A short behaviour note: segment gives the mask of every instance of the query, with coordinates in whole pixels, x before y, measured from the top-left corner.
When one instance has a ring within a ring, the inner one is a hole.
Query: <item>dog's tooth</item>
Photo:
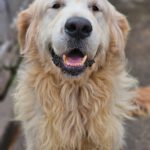
[[[66,58],[66,55],[63,55],[63,60],[67,59]]]
[[[69,66],[70,66],[72,65],[68,62],[65,63]]]
[[[81,66],[83,64],[79,63],[78,62],[77,66]]]
[[[85,58],[82,59],[82,62],[78,63],[73,63],[69,62],[67,56],[65,55],[63,55],[63,59],[65,64],[69,66],[76,67],[82,66],[85,62],[87,58],[87,55],[83,57]]]
[[[84,64],[87,58],[87,55],[85,56],[84,57],[81,64],[82,66]]]
[[[63,55],[63,60],[65,64],[67,63],[67,59],[66,55]]]

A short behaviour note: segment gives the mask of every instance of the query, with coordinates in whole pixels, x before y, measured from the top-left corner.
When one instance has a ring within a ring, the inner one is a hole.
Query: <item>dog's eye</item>
[[[58,3],[54,3],[56,4],[53,4],[52,8],[54,9],[58,9],[61,8],[62,4]]]
[[[100,10],[97,5],[92,5],[91,7],[94,12],[96,12],[100,11]]]

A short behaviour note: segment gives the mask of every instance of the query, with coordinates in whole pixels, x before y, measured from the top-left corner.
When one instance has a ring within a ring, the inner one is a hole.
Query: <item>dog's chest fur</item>
[[[132,97],[132,95],[128,90],[124,89],[126,85],[125,83],[131,80],[124,74],[125,80],[121,83],[114,86],[115,80],[119,80],[119,76],[115,77],[108,73],[104,73],[92,75],[90,79],[83,83],[75,82],[57,81],[54,75],[44,75],[37,70],[31,73],[22,72],[22,78],[19,83],[16,94],[17,98],[20,97],[19,101],[16,101],[16,110],[18,115],[18,119],[24,122],[23,125],[25,129],[26,138],[27,140],[28,150],[99,150],[115,150],[119,149],[122,144],[123,128],[122,123],[124,118],[127,114],[130,108],[128,99]],[[117,93],[116,87],[118,87],[121,93]],[[119,98],[124,97],[121,99]]]

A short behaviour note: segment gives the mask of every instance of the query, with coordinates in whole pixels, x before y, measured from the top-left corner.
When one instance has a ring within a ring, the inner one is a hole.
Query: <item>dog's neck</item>
[[[58,74],[58,75],[48,71],[44,71],[44,67],[36,63],[27,62],[29,63],[21,71],[19,86],[24,88],[18,88],[17,94],[22,95],[22,91],[24,96],[22,102],[27,106],[31,106],[33,107],[24,110],[20,109],[20,114],[21,120],[24,120],[24,114],[28,114],[28,117],[33,117],[32,115],[38,113],[39,120],[44,121],[41,123],[47,124],[48,128],[43,136],[52,137],[48,134],[55,134],[54,142],[60,142],[59,147],[62,143],[62,147],[68,144],[71,146],[75,145],[80,147],[82,143],[81,140],[85,139],[85,143],[88,136],[89,141],[95,145],[99,147],[99,140],[103,143],[107,143],[107,136],[106,138],[102,135],[110,135],[108,128],[113,128],[114,134],[117,134],[115,123],[113,127],[113,123],[109,123],[119,119],[118,123],[120,123],[123,118],[126,117],[130,109],[129,104],[130,100],[133,96],[132,92],[129,91],[132,86],[134,81],[128,75],[120,66],[116,67],[113,71],[111,67],[112,63],[109,68],[105,66],[104,69],[98,70],[80,80],[83,82],[68,80],[66,80]],[[36,105],[39,108],[34,109]],[[31,114],[28,109],[32,110]],[[33,99],[30,99],[32,95]],[[57,143],[53,144],[57,146]]]

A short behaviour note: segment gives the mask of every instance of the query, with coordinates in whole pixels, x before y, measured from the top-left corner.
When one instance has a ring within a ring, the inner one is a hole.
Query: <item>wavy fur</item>
[[[132,91],[136,84],[136,82],[127,72],[125,68],[126,64],[123,51],[126,41],[126,37],[129,27],[125,17],[120,14],[118,19],[116,20],[117,15],[114,17],[115,13],[119,13],[109,4],[112,13],[110,28],[110,39],[108,48],[105,55],[100,53],[97,54],[96,61],[92,68],[86,71],[83,76],[76,78],[69,78],[64,76],[45,55],[41,56],[38,52],[38,47],[36,43],[38,33],[36,33],[36,29],[37,21],[30,26],[30,39],[27,38],[28,44],[28,49],[24,55],[24,61],[18,73],[18,83],[15,94],[15,111],[17,115],[16,119],[22,121],[27,143],[27,150],[119,150],[124,144],[124,119],[129,118],[128,114],[133,108],[131,101],[135,95]],[[25,44],[25,39],[21,30],[27,30],[27,21],[30,17],[29,16],[25,18],[26,11],[20,15],[18,25],[21,33],[20,40],[23,48]]]

